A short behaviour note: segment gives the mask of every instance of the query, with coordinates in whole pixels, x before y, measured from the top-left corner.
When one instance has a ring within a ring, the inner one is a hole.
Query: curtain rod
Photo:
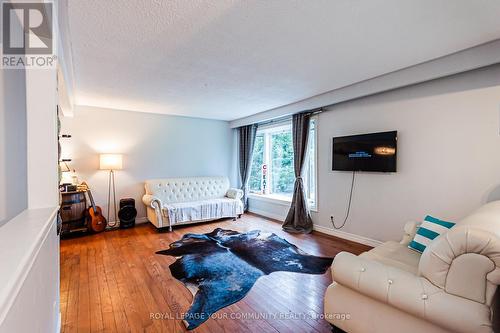
[[[255,123],[259,126],[263,126],[268,125],[274,123],[278,123],[286,121],[289,119],[291,119],[295,113],[294,113],[292,114],[291,114],[283,116],[269,120],[261,122]],[[309,110],[313,116],[321,113],[325,111],[325,109],[326,108],[322,107],[320,108]],[[304,111],[302,112],[297,112],[300,113],[307,112],[309,111]]]

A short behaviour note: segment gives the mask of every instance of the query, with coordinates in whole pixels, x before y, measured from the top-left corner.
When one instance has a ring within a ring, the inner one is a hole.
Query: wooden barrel
[[[83,191],[81,192],[74,192],[62,193],[62,200],[61,207],[60,211],[62,220],[64,222],[79,220],[83,218],[86,210],[86,201],[85,192]]]

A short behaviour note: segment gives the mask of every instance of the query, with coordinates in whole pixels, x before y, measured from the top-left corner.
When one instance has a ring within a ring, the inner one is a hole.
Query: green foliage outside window
[[[272,134],[271,139],[272,186],[271,193],[291,195],[293,192],[294,183],[295,179],[293,161],[293,150],[292,135],[291,131],[287,131],[279,133]]]
[[[261,133],[261,135],[257,135],[254,146],[254,150],[253,155],[251,170],[249,182],[249,187],[250,191],[257,192],[261,193],[262,189],[261,185],[262,170],[262,166],[264,159],[264,137]]]

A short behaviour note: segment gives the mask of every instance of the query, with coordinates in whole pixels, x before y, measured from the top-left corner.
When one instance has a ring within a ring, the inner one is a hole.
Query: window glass
[[[249,182],[249,188],[250,192],[258,193],[262,193],[262,166],[264,162],[264,134],[258,134],[255,141],[251,170]]]
[[[316,197],[315,199],[316,191],[316,170],[315,166],[316,154],[316,123],[315,119],[312,119],[310,125],[309,139],[308,142],[307,160],[304,180],[305,180],[305,187],[307,196],[311,205],[315,207]]]
[[[290,129],[287,130],[271,134],[271,167],[270,171],[271,175],[271,193],[281,195],[292,196],[293,192],[295,177],[294,172],[293,161],[294,157],[293,152],[292,134]]]

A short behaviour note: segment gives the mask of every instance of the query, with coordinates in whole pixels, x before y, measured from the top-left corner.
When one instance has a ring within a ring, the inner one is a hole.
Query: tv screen
[[[333,170],[344,171],[359,171],[382,172],[396,172],[397,148],[397,131],[386,132],[347,136],[333,138]]]

